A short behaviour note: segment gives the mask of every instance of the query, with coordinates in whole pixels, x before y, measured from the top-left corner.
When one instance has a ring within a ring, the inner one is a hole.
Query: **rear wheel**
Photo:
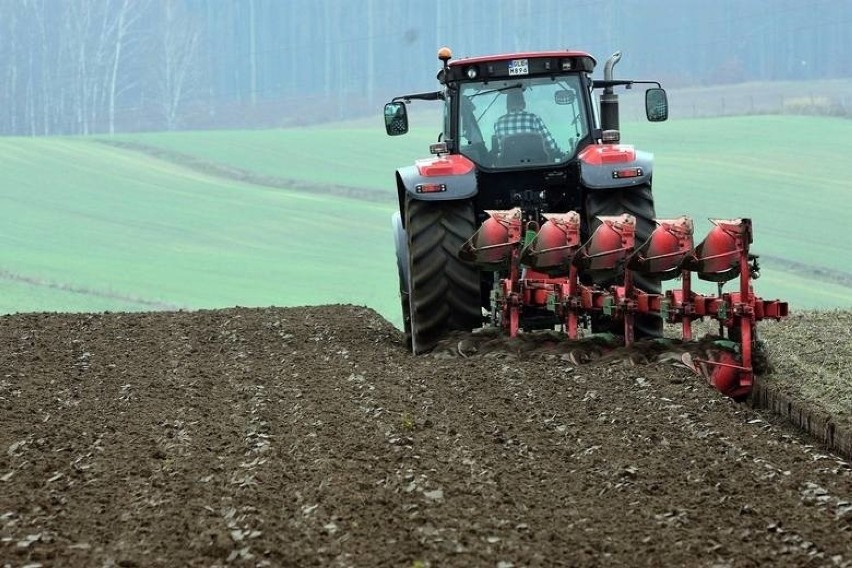
[[[587,194],[585,211],[590,234],[602,223],[596,217],[601,216],[615,216],[627,213],[636,217],[636,246],[640,245],[648,239],[654,228],[655,210],[650,183],[637,186],[607,190],[593,190]],[[636,316],[635,331],[637,339],[662,336],[662,319],[657,315],[644,314]],[[647,293],[661,294],[661,279],[634,272],[634,286]],[[623,333],[623,327],[607,320],[603,320],[596,326],[615,333]],[[615,285],[620,278],[595,283],[604,286]]]
[[[454,330],[471,330],[481,325],[480,276],[477,268],[458,259],[457,254],[463,243],[475,232],[475,220],[473,206],[469,200],[449,201],[421,201],[407,197],[405,206],[408,262],[408,315],[412,350],[416,354],[427,352],[448,332]]]

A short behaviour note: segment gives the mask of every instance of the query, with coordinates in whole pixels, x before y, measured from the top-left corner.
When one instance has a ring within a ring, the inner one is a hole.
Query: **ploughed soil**
[[[428,356],[408,355],[398,331],[369,309],[350,306],[129,314],[26,314],[0,317],[0,566],[492,566],[852,566],[852,466],[778,418],[722,397],[672,357],[603,357],[581,365],[576,355],[551,349],[476,350],[450,343]],[[828,361],[834,338],[773,327],[774,348]]]

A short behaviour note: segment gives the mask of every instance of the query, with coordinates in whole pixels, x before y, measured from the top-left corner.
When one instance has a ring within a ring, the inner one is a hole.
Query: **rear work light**
[[[638,167],[629,168],[617,170],[613,170],[612,175],[613,179],[640,177],[644,174],[642,168]]]
[[[440,142],[436,143],[430,144],[429,149],[431,154],[439,155],[448,153],[448,148],[446,142]]]
[[[620,140],[620,130],[611,129],[609,130],[604,130],[602,133],[602,142],[605,144],[617,144]]]
[[[428,184],[416,184],[415,189],[416,193],[432,193],[443,192],[447,190],[446,184],[438,184],[430,183]]]

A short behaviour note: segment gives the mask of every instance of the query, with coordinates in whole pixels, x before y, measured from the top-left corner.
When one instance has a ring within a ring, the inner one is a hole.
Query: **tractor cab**
[[[580,77],[575,74],[551,78],[545,77],[533,77],[485,82],[463,82],[458,86],[458,121],[456,127],[455,149],[481,167],[512,168],[558,164],[566,161],[574,156],[579,145],[589,140],[591,119],[584,106]]]
[[[407,133],[408,124],[405,104],[413,100],[442,100],[446,106],[441,143],[433,145],[432,153],[461,154],[481,169],[494,170],[560,166],[574,159],[586,145],[603,142],[603,129],[617,130],[617,110],[604,116],[614,117],[614,124],[601,124],[593,99],[593,88],[605,88],[602,106],[613,100],[612,86],[633,84],[627,81],[595,81],[590,78],[596,61],[587,53],[571,51],[533,52],[460,59],[452,62],[450,50],[443,47],[438,56],[444,64],[437,77],[445,87],[442,91],[404,95],[393,99],[385,108],[386,131],[390,136]],[[658,86],[646,92],[646,107],[649,121],[665,120],[667,113],[666,93]],[[612,141],[615,133],[608,133],[607,141]]]

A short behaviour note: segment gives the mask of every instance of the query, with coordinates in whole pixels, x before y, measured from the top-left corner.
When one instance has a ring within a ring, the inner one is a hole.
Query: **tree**
[[[159,63],[155,68],[159,77],[160,99],[166,127],[173,131],[177,126],[179,109],[197,85],[193,82],[197,77],[197,70],[194,66],[196,62],[200,37],[201,23],[197,14],[189,13],[184,6],[173,0],[160,0],[161,11]]]

